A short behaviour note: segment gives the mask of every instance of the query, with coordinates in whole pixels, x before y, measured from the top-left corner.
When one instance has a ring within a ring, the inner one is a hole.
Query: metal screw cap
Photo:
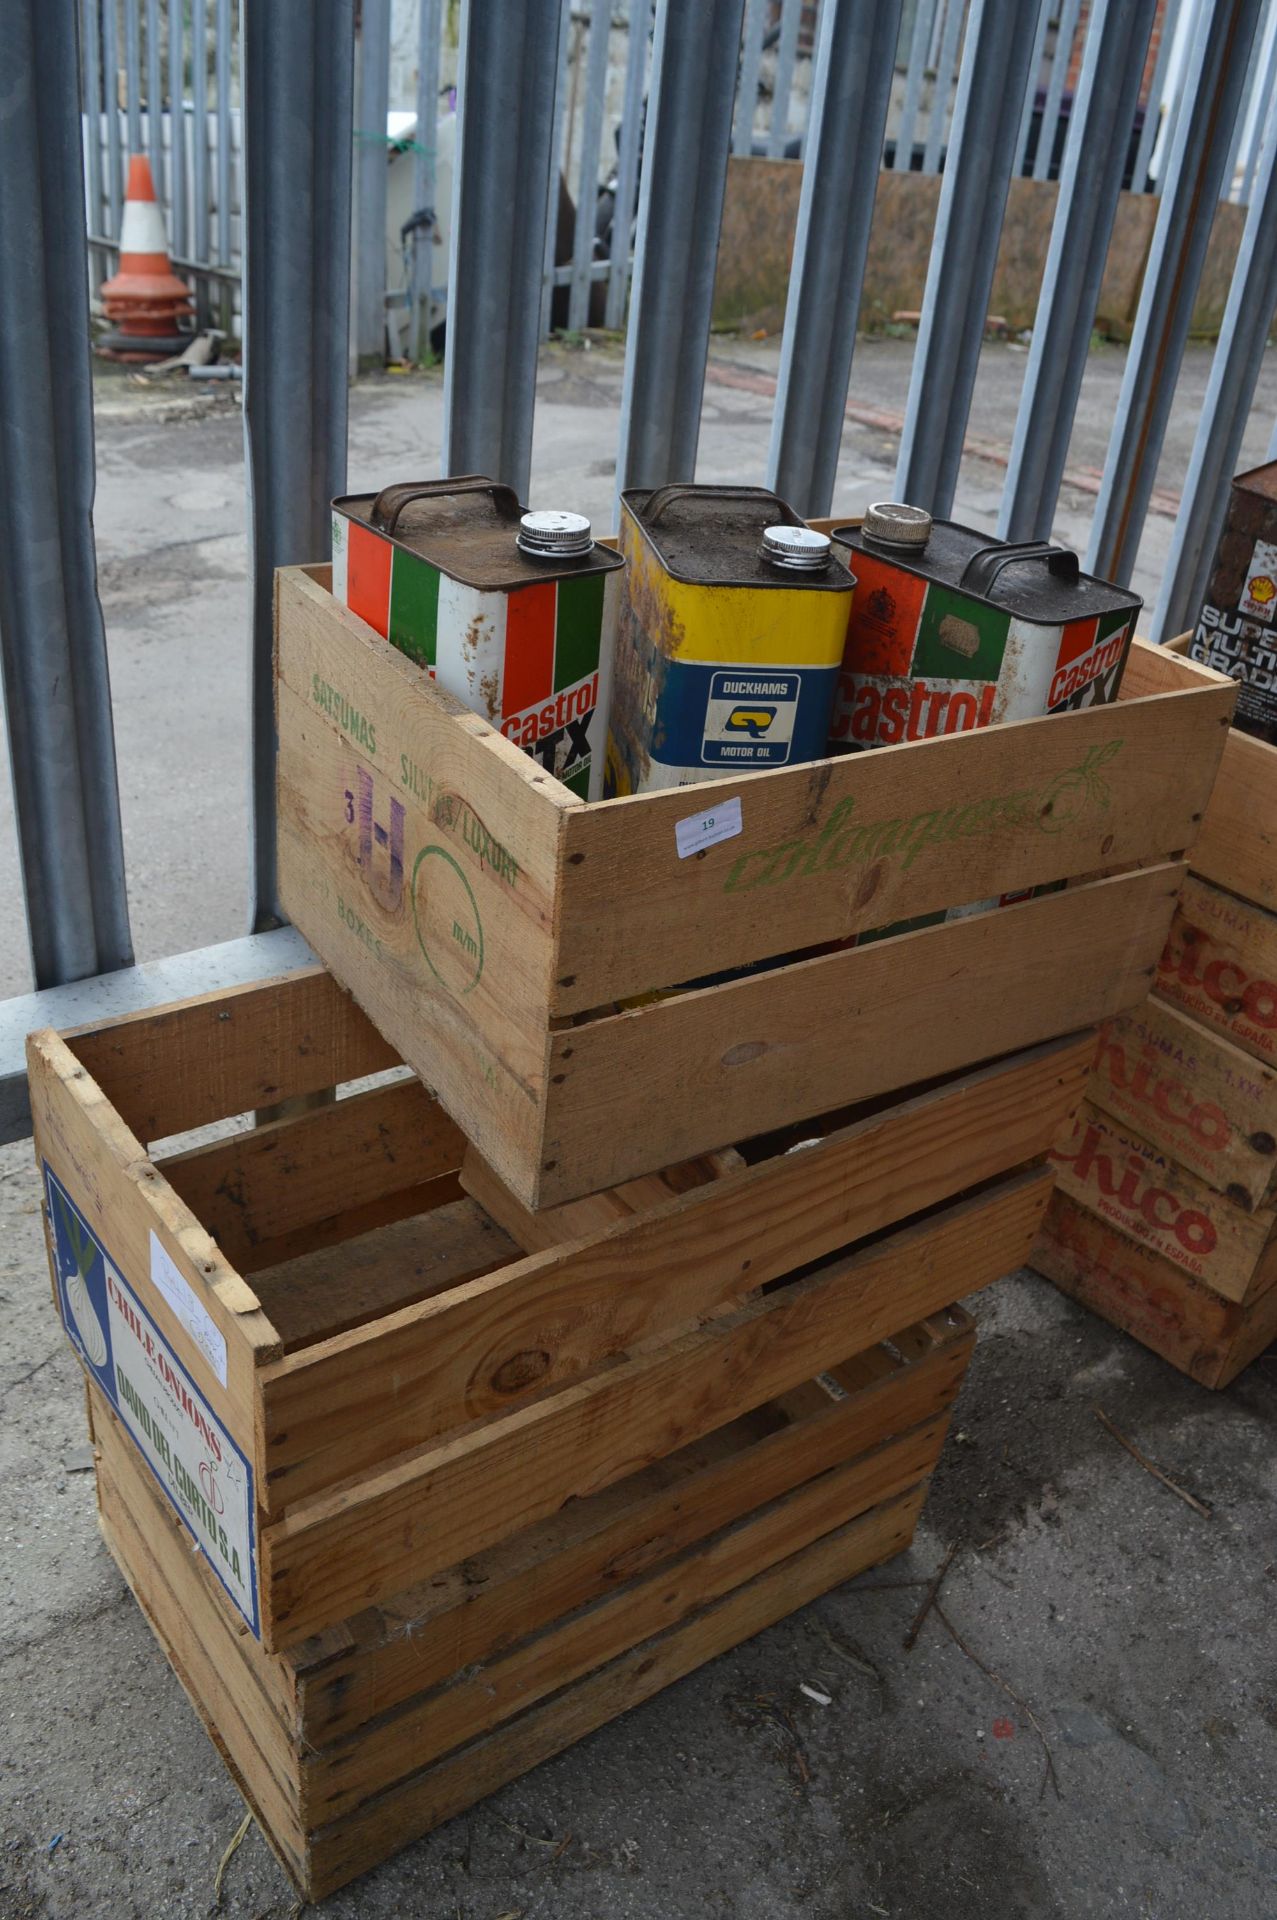
[[[902,548],[920,549],[926,545],[932,528],[932,517],[928,511],[907,504],[885,502],[871,505],[865,511],[861,530],[863,537]]]
[[[761,555],[777,566],[803,572],[823,571],[829,564],[832,552],[829,536],[805,527],[779,524],[765,528],[762,536]]]
[[[524,553],[537,558],[553,558],[574,557],[590,552],[593,545],[591,521],[583,515],[559,510],[540,510],[523,513],[516,544]]]

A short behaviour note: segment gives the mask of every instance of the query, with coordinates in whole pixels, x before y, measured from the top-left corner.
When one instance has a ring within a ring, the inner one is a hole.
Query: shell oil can
[[[682,786],[824,757],[855,580],[825,535],[811,531],[794,511],[768,489],[745,486],[679,484],[622,493],[619,545],[628,569],[619,618],[605,790],[610,797]]]
[[[604,742],[623,560],[593,540],[589,520],[567,512],[525,512],[512,489],[480,476],[391,485],[375,496],[345,496],[332,504],[333,595],[465,704],[536,758],[582,800],[602,795]]]
[[[1046,543],[1007,543],[901,503],[870,506],[860,527],[835,528],[832,539],[843,548],[859,579],[830,735],[833,750],[865,748],[933,737],[1112,701],[1116,694],[1142,600],[1131,592],[1081,573],[1075,552]]]
[[[1189,649],[1190,657],[1232,677],[1239,685],[1233,726],[1277,745],[1277,465],[1276,461],[1238,476],[1233,481],[1228,507]]]

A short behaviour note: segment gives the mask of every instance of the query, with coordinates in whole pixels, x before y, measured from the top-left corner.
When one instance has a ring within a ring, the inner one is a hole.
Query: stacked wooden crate
[[[1087,1100],[1055,1155],[1059,1182],[1033,1262],[1062,1288],[1208,1386],[1223,1387],[1277,1335],[1277,747],[1232,731],[1148,1002],[1111,1022],[1102,1035]],[[1136,661],[1137,683],[1156,693],[1193,685],[1196,668],[1171,651]]]
[[[1204,670],[1183,693],[732,782],[734,831],[685,849],[686,792],[586,808],[297,572],[280,579],[281,880],[289,909],[330,967],[29,1044],[57,1304],[88,1376],[103,1531],[164,1647],[290,1874],[314,1898],[736,1641],[908,1544],[971,1347],[971,1322],[952,1303],[1024,1262],[1053,1183],[1045,1155],[1084,1089],[1097,1021],[1145,993],[1217,758],[1232,689]],[[852,947],[848,937],[954,902],[1075,881],[1017,906]]]

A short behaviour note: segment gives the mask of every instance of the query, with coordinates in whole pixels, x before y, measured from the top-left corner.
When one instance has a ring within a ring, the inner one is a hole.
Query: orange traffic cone
[[[104,312],[117,325],[98,342],[98,351],[114,359],[151,360],[184,350],[191,336],[178,330],[178,317],[190,314],[193,304],[188,287],[174,275],[168,256],[166,235],[147,158],[135,155],[130,158],[127,192],[120,237],[119,271],[100,288]]]

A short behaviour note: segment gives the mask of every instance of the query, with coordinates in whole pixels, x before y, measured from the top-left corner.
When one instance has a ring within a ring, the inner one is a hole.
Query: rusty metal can
[[[1277,465],[1276,461],[1235,477],[1205,596],[1189,647],[1190,657],[1231,676],[1239,685],[1234,727],[1277,744]]]
[[[901,503],[869,507],[862,526],[835,529],[833,537],[846,551],[859,579],[830,733],[834,750],[897,744],[1114,700],[1142,601],[1132,592],[1080,573],[1076,553],[1048,543],[1009,544]]]
[[[678,787],[823,757],[855,581],[824,535],[809,529],[793,509],[766,488],[687,484],[623,493],[619,546],[629,566],[618,626],[615,686],[609,730],[606,793],[618,795]]]
[[[392,485],[378,494],[337,498],[333,507],[333,594],[452,693],[543,764],[581,799],[602,796],[603,750],[623,559],[594,541],[586,517],[561,511],[525,512],[513,490],[480,476]]]

